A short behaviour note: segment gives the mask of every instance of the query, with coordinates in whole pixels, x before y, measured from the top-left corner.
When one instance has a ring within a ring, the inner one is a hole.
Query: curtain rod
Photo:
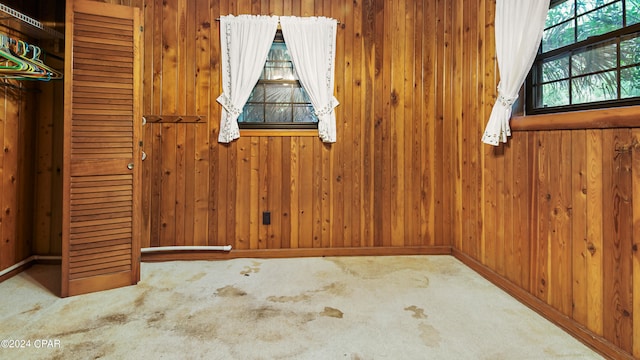
[[[219,22],[220,20],[219,16],[218,18],[215,19],[215,21]],[[338,19],[337,21],[337,24],[340,25],[341,25],[341,23]],[[278,22],[279,24],[279,21]]]

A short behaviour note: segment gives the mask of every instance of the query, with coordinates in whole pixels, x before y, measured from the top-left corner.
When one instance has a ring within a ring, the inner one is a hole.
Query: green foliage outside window
[[[610,106],[623,105],[640,100],[640,0],[566,0],[553,1],[548,13],[539,53],[529,78],[528,97],[528,112],[544,112],[549,109],[559,111],[578,109],[585,104],[595,104],[595,106]]]

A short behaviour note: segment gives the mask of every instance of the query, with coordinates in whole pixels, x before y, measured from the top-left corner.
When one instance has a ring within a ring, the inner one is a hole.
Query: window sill
[[[319,136],[317,129],[240,129],[240,136],[267,137],[315,137]]]
[[[560,130],[589,129],[626,128],[640,127],[640,106],[630,106],[626,107],[599,109],[539,115],[519,116],[514,116],[509,123],[512,131]]]

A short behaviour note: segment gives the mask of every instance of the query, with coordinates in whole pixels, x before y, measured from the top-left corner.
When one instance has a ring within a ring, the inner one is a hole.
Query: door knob
[[[129,170],[133,170],[134,166],[134,163],[129,163],[127,166],[127,167]]]

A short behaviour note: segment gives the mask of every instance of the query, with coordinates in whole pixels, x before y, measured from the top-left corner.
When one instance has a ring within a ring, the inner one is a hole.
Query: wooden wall
[[[493,41],[495,3],[491,0],[363,0],[220,0],[113,0],[117,3],[143,8],[145,21],[144,114],[155,120],[144,127],[144,151],[149,155],[144,164],[144,247],[182,245],[230,245],[245,255],[254,250],[270,254],[301,255],[295,250],[324,250],[332,254],[389,253],[402,249],[407,253],[445,252],[453,245],[453,255],[610,358],[640,358],[640,201],[633,201],[640,191],[639,130],[635,128],[515,131],[508,144],[493,148],[479,141],[494,101],[498,78]],[[334,17],[342,22],[337,40],[336,95],[342,104],[337,108],[338,142],[328,146],[306,133],[272,136],[249,132],[228,146],[217,143],[220,106],[214,101],[221,92],[218,16],[240,13]],[[7,215],[8,184],[13,187],[6,163],[18,173],[11,152],[2,155],[2,239],[0,267],[12,260],[6,254],[16,247],[26,254],[28,247],[18,240],[6,246]],[[2,129],[6,141],[7,123],[22,103],[4,104]],[[272,211],[272,226],[261,225],[261,211]]]
[[[376,0],[355,1],[237,0],[179,0],[175,1],[145,0],[144,4],[145,32],[144,114],[155,121],[144,126],[145,176],[145,215],[147,236],[143,247],[182,245],[232,245],[235,250],[326,249],[403,249],[410,252],[449,251],[452,205],[446,198],[453,190],[449,179],[455,171],[448,166],[456,145],[449,142],[453,122],[444,121],[451,116],[451,73],[447,68],[454,60],[449,45],[455,10],[452,1]],[[341,22],[337,37],[335,93],[341,104],[337,109],[337,143],[325,145],[314,134],[298,133],[276,136],[253,132],[228,145],[217,143],[221,107],[215,100],[221,92],[219,24],[216,20],[222,15],[243,13],[333,17]],[[262,225],[262,211],[271,211],[271,225]]]
[[[493,104],[497,82],[493,36],[494,5],[489,1],[454,1],[459,5],[454,33],[453,89],[453,114],[446,120],[455,122],[455,133],[448,140],[455,143],[455,157],[450,164],[456,171],[452,179],[454,191],[453,247],[456,256],[515,296],[611,358],[640,358],[640,195],[640,128],[607,128],[593,121],[593,129],[555,129],[548,125],[544,131],[527,125],[527,117],[520,118],[509,143],[496,147],[480,144],[479,140]],[[595,112],[601,121],[616,123],[618,115],[612,110],[610,120]],[[560,115],[547,120],[557,124],[564,120]],[[630,112],[640,115],[640,108]]]
[[[33,137],[28,135],[35,133],[33,118],[33,112],[35,108],[29,106],[33,101],[35,95],[32,88],[26,87],[16,81],[0,80],[0,100],[0,134],[0,148],[2,152],[0,159],[0,270],[6,269],[31,255],[32,219],[29,215],[33,212],[34,197],[32,192],[33,186],[35,143]]]

